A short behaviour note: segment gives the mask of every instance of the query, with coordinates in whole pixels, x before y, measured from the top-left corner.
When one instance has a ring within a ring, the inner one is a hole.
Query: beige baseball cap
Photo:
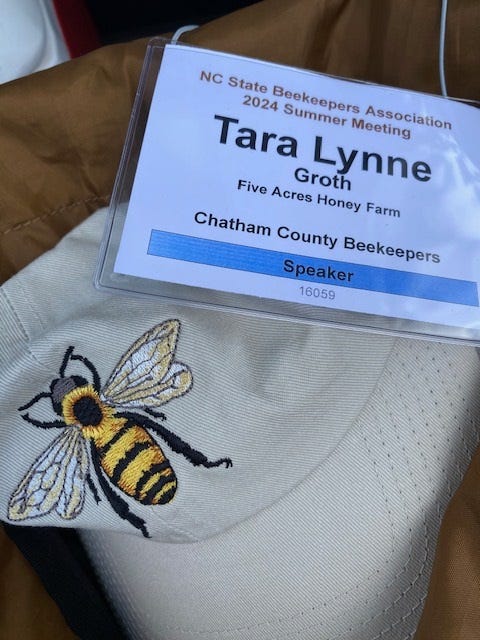
[[[202,638],[271,640],[279,638],[368,640],[412,637],[425,597],[439,523],[452,492],[459,483],[477,443],[479,360],[473,348],[340,330],[175,305],[160,300],[110,295],[94,290],[92,278],[106,214],[101,210],[68,235],[60,244],[0,287],[0,440],[0,507],[3,520],[29,526],[63,526],[80,528],[83,541],[129,637],[168,640]]]

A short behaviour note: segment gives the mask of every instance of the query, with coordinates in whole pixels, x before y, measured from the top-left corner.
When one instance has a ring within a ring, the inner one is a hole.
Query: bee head
[[[52,381],[50,388],[52,403],[54,411],[59,415],[62,415],[62,402],[65,395],[74,389],[88,384],[88,381],[83,377],[74,375],[74,376],[58,378]]]

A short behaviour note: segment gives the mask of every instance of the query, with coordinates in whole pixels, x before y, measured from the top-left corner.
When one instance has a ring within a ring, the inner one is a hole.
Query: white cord
[[[197,29],[199,25],[188,25],[179,28],[176,30],[172,38],[172,44],[176,44],[179,39],[184,33]]]
[[[448,0],[442,0],[440,26],[439,49],[439,71],[441,91],[444,97],[448,97],[445,75],[445,50],[446,28],[448,5]],[[172,38],[172,43],[176,44],[180,37],[185,33],[196,29],[199,25],[187,25],[177,29]]]
[[[446,28],[448,4],[448,0],[442,0],[441,16],[440,27],[439,50],[439,71],[441,91],[444,97],[448,97],[445,76],[445,50]]]

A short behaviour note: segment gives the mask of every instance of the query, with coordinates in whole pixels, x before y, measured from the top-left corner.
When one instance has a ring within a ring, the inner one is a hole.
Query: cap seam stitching
[[[14,224],[0,232],[0,236],[3,236],[13,232],[19,231],[27,227],[36,222],[42,221],[57,214],[80,205],[98,201],[108,202],[111,195],[110,193],[102,196],[93,196],[60,206],[45,213],[36,216],[23,222]]]
[[[14,316],[17,323],[23,335],[25,342],[28,343],[29,339],[28,333],[27,333],[25,328],[16,310],[5,289],[6,288],[0,288],[0,293],[4,299],[7,305]]]
[[[25,300],[26,300],[32,312],[39,323],[43,331],[46,331],[46,326],[34,301],[25,288],[22,282],[21,278],[18,278],[16,284],[16,285],[21,291]],[[28,333],[25,328],[25,330],[28,336]],[[29,336],[29,342],[31,339]]]
[[[25,323],[20,318],[20,314],[14,307],[14,302],[10,300],[12,309],[14,310],[15,316],[22,325],[24,331],[27,338],[26,346],[26,350],[30,357],[48,373],[52,373],[52,369],[37,356],[34,352],[31,343],[32,339],[28,331]],[[34,301],[24,286],[20,277],[18,277],[15,284],[21,292],[31,311],[37,320],[42,330],[42,333],[45,333],[46,325]]]
[[[39,365],[44,369],[50,371],[49,367],[38,358],[32,351],[29,343],[31,339],[25,325],[20,316],[19,313],[14,304],[8,295],[7,291],[4,289],[1,291],[7,304],[14,316],[20,328],[24,338],[25,342],[25,349],[28,355]],[[21,288],[23,293],[25,293],[23,288],[20,283],[17,283],[20,288]]]

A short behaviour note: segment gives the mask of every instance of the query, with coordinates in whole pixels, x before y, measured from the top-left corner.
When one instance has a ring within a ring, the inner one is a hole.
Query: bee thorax
[[[94,399],[89,396],[85,396],[78,399],[73,406],[73,412],[76,418],[81,425],[98,426],[103,418],[103,414],[99,405]]]

